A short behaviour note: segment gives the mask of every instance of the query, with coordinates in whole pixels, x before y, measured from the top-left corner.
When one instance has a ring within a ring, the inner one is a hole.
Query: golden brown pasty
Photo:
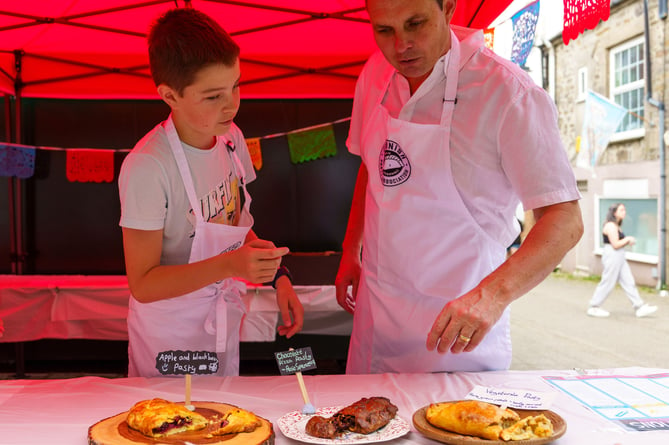
[[[524,418],[501,432],[500,437],[502,440],[509,441],[528,440],[528,439],[548,437],[552,436],[554,431],[552,422],[542,414],[537,416],[529,416]]]
[[[517,413],[509,409],[503,409],[493,404],[472,400],[467,401],[436,403],[429,405],[425,414],[427,421],[434,426],[440,428],[460,434],[474,436],[492,440],[499,440],[502,431],[518,422],[520,418]]]
[[[158,398],[150,400],[140,401],[133,406],[128,413],[127,418],[127,422],[129,427],[136,430],[149,437],[162,437],[182,432],[197,430],[204,428],[208,425],[207,419],[199,413],[190,410],[182,405]]]
[[[253,431],[262,424],[259,418],[254,413],[241,409],[237,408],[226,413],[223,417],[220,423],[220,427],[211,433],[214,435],[223,435],[237,433],[247,433]]]

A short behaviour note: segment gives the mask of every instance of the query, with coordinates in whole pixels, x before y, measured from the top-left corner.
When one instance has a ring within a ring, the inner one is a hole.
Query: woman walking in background
[[[605,222],[602,230],[604,247],[602,258],[603,270],[600,282],[596,288],[587,313],[590,316],[604,318],[611,314],[607,311],[600,307],[618,282],[634,306],[636,317],[645,317],[657,311],[657,306],[645,304],[638,293],[630,267],[625,258],[625,246],[636,244],[633,236],[625,236],[621,229],[622,223],[626,215],[625,206],[621,203],[616,203],[609,207]]]

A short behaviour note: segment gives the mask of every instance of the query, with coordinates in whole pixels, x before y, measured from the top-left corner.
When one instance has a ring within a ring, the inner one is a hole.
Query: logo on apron
[[[399,145],[395,142],[390,140],[386,140],[380,153],[379,160],[379,172],[381,181],[384,186],[390,187],[399,185],[407,181],[411,174],[411,165],[406,155]]]

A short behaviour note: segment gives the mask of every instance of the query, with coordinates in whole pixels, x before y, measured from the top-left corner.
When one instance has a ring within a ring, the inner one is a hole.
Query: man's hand
[[[358,286],[361,272],[361,262],[357,257],[350,255],[343,254],[335,280],[336,298],[338,303],[343,309],[352,314],[354,312]],[[348,286],[352,286],[352,295],[348,293]]]
[[[433,325],[427,337],[427,349],[431,351],[436,349],[440,353],[445,353],[449,351],[456,353],[473,351],[480,343],[503,314],[505,307],[496,297],[496,290],[479,285],[471,291],[445,305]]]

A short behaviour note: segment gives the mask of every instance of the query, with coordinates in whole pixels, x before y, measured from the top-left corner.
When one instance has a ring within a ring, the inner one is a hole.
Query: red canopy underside
[[[158,98],[149,73],[146,53],[146,33],[151,22],[164,11],[174,7],[175,0],[23,0],[3,3],[0,7],[0,91],[25,97],[70,98]],[[356,78],[362,66],[375,47],[362,0],[266,0],[262,1],[192,0],[192,5],[217,19],[241,46],[242,94],[243,99],[263,98],[352,98]],[[453,24],[485,29],[513,0],[459,0]]]

